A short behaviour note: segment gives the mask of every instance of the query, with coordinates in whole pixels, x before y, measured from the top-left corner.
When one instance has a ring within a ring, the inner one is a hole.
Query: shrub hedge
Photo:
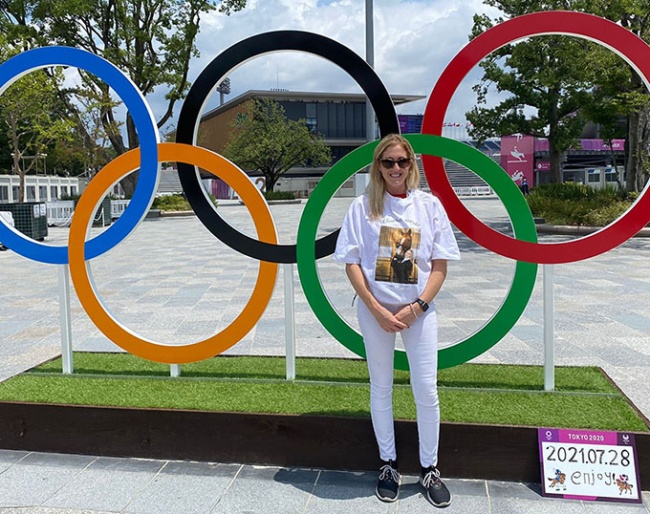
[[[549,224],[564,225],[604,226],[612,222],[624,213],[633,202],[635,195],[609,187],[601,189],[594,189],[585,185],[573,183],[562,183],[560,184],[544,184],[534,187],[526,197],[529,206],[534,216],[542,218]]]

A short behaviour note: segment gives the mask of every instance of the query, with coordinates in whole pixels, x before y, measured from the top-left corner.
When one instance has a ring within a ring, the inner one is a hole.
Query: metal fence
[[[68,226],[71,221],[72,215],[74,211],[74,201],[70,200],[71,201],[52,201],[46,203],[48,226]]]
[[[50,226],[69,226],[74,210],[74,201],[54,201],[46,203],[48,224]],[[119,218],[125,210],[129,203],[129,200],[110,200],[110,211],[112,220]],[[98,220],[103,214],[101,208],[96,215]],[[105,220],[107,224],[111,220]]]
[[[478,186],[474,187],[454,187],[454,192],[459,196],[485,196],[494,194],[493,190],[488,186]]]

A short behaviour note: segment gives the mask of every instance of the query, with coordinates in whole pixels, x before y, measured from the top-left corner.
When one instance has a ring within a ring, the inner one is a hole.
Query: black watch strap
[[[429,308],[429,304],[423,300],[419,298],[414,302],[417,303],[419,305],[422,310],[422,312],[426,312]]]

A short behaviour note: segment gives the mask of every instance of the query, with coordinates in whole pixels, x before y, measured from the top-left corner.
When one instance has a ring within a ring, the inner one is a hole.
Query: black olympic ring
[[[359,85],[368,98],[376,114],[380,135],[400,132],[398,118],[390,95],[373,68],[358,55],[347,47],[322,35],[299,31],[274,31],[250,37],[230,47],[213,59],[201,73],[191,87],[181,110],[177,127],[176,142],[194,145],[202,109],[212,91],[227,74],[251,58],[274,51],[295,50],[317,55],[328,60],[348,73]],[[204,193],[195,166],[178,162],[178,168],[180,181],[187,199],[197,216],[210,232],[224,243],[241,253],[259,260],[278,263],[296,263],[296,245],[276,245],[262,242],[242,234],[222,219]],[[316,259],[331,255],[334,251],[339,229],[316,241]]]

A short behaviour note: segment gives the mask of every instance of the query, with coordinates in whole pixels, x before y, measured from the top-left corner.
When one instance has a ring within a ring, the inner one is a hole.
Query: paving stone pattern
[[[43,514],[120,512],[139,513],[252,513],[423,512],[430,507],[421,494],[416,477],[406,477],[400,502],[385,505],[374,498],[375,474],[302,469],[269,468],[218,463],[177,462],[29,453],[0,450],[0,514],[17,513]],[[258,261],[238,253],[214,238],[194,216],[146,220],[118,247],[91,261],[92,277],[105,304],[121,323],[144,337],[168,344],[184,344],[201,340],[228,326],[246,305],[258,276]],[[644,414],[650,416],[650,239],[636,238],[603,255],[578,263],[554,266],[556,365],[600,365]],[[0,381],[60,354],[59,267],[32,262],[8,250],[0,253]],[[480,247],[457,232],[463,260],[450,264],[448,278],[435,304],[439,312],[441,344],[451,344],[475,332],[498,310],[512,281],[515,262]],[[293,271],[297,352],[298,356],[355,356],[332,338],[312,312],[303,293],[295,266],[281,265],[271,302],[255,328],[226,353],[250,355],[283,355],[285,350],[284,272]],[[473,513],[616,513],[649,512],[645,506],[541,498],[538,485],[451,479],[448,483],[456,499],[446,512]],[[542,270],[540,266],[533,296],[519,321],[502,341],[474,361],[493,363],[544,364]],[[352,326],[356,326],[351,290],[342,267],[329,257],[319,260],[319,277],[333,306]],[[77,350],[122,352],[91,323],[72,290],[71,297],[73,349]],[[511,228],[502,204],[497,198],[465,199],[465,205],[484,222],[508,234]],[[303,204],[271,205],[281,244],[294,244]],[[222,200],[219,211],[234,226],[252,237],[256,232],[245,206]],[[321,236],[339,227],[351,199],[331,199],[318,228]],[[50,227],[47,244],[66,245],[68,228]],[[542,235],[541,242],[562,242],[572,236]],[[645,505],[650,504],[650,496],[644,492]]]

